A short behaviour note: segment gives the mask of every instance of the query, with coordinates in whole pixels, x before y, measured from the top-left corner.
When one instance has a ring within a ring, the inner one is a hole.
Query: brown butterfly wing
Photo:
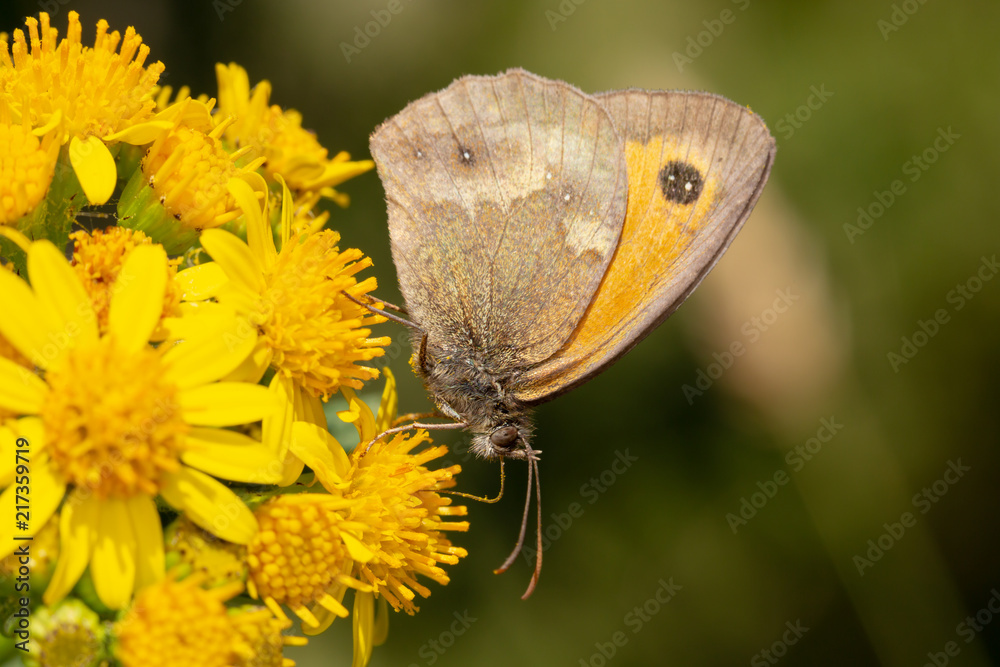
[[[725,251],[749,215],[767,179],[775,152],[775,142],[761,119],[746,108],[718,96],[704,93],[629,91],[615,91],[596,96],[607,108],[624,138],[629,187],[627,216],[619,245],[593,301],[566,345],[550,358],[524,373],[512,393],[526,403],[540,403],[587,381],[638,343],[686,299]]]
[[[601,104],[566,83],[545,79],[517,69],[493,77],[470,76],[457,80],[445,90],[420,98],[380,126],[371,136],[371,151],[386,192],[393,258],[410,317],[427,333],[431,344],[489,366],[490,372],[505,373],[549,358],[571,335],[598,286],[617,245],[625,215],[627,178],[623,149],[610,116]]]

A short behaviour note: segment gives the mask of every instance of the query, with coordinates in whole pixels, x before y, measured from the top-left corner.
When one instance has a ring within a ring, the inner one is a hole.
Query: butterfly
[[[391,247],[416,352],[412,363],[441,413],[455,422],[435,427],[466,428],[472,435],[471,451],[488,459],[520,459],[528,461],[528,497],[518,545],[499,572],[509,567],[524,541],[533,477],[538,510],[539,545],[535,571],[524,598],[532,593],[541,570],[541,520],[538,451],[531,446],[531,409],[588,381],[622,356],[679,307],[721,257],[749,215],[766,182],[775,156],[775,141],[762,120],[750,110],[717,95],[701,92],[618,90],[591,96],[566,83],[514,69],[495,76],[466,76],[409,104],[374,130],[369,144],[386,196]]]

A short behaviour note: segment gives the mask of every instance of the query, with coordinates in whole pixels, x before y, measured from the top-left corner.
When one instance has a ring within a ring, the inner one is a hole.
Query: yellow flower
[[[89,201],[95,204],[105,203],[113,192],[117,177],[114,159],[105,142],[111,136],[150,118],[154,105],[152,91],[164,67],[160,61],[144,67],[150,49],[132,27],[128,28],[123,38],[117,30],[109,33],[107,21],[98,21],[94,47],[84,47],[81,42],[82,30],[77,11],[69,11],[67,37],[58,41],[58,31],[50,26],[48,13],[26,19],[29,39],[22,30],[14,31],[12,46],[4,40],[0,55],[0,88],[22,124],[37,127],[56,125],[60,128],[58,145],[69,143],[70,162]]]
[[[385,640],[388,630],[387,603],[412,615],[417,609],[413,602],[417,594],[426,597],[432,592],[416,579],[421,575],[446,586],[450,579],[441,565],[457,563],[468,551],[451,544],[446,531],[467,531],[468,521],[452,522],[446,518],[467,515],[465,506],[455,506],[439,493],[453,486],[459,465],[433,471],[424,465],[448,452],[445,446],[415,448],[429,442],[425,430],[410,438],[401,434],[374,443],[366,454],[361,446],[348,458],[339,443],[326,431],[311,423],[294,423],[291,449],[314,470],[328,494],[315,493],[281,497],[257,508],[262,529],[250,547],[250,590],[278,614],[278,604],[287,604],[303,621],[303,632],[309,636],[324,631],[336,617],[348,615],[341,601],[348,587],[354,588],[354,667],[363,667],[370,659],[373,647]],[[362,444],[372,439],[395,418],[397,399],[393,374],[386,368],[386,384],[377,418],[349,389],[343,390],[350,404],[340,417],[356,426]],[[267,529],[261,513],[276,512]]]
[[[374,443],[368,448],[359,445],[350,455],[351,469],[344,480],[342,492],[345,498],[360,501],[350,507],[349,517],[367,526],[364,543],[373,556],[357,565],[355,577],[372,585],[374,595],[385,598],[394,608],[411,614],[418,610],[413,603],[415,592],[426,598],[431,591],[416,580],[418,574],[445,585],[450,581],[441,564],[455,564],[468,553],[464,548],[453,546],[447,536],[448,531],[468,531],[468,521],[452,522],[444,519],[468,514],[466,506],[452,506],[452,499],[438,492],[454,487],[454,477],[462,470],[458,464],[432,471],[424,465],[446,454],[447,446],[426,447],[414,452],[421,445],[430,443],[427,431],[419,430],[412,436],[400,433]],[[369,408],[349,391],[345,393],[350,403],[350,409],[340,414],[344,420],[353,422],[359,433],[361,443],[366,443],[387,427],[395,417],[396,395],[394,378],[389,370],[378,417],[373,416]]]
[[[201,667],[228,667],[234,664],[240,655],[249,656],[252,650],[236,627],[224,603],[242,591],[242,584],[237,582],[209,590],[202,588],[202,578],[194,574],[178,582],[173,574],[162,581],[141,591],[126,614],[114,627],[113,631],[117,638],[116,656],[124,667],[163,667],[179,665],[197,665]]]
[[[143,233],[118,226],[90,232],[82,230],[69,234],[73,244],[72,265],[85,290],[88,294],[97,317],[99,332],[107,332],[109,308],[112,296],[117,288],[117,280],[127,255],[136,247],[142,245],[152,245],[153,241]],[[180,289],[175,280],[179,258],[167,261],[168,277],[162,309],[161,319],[180,315]]]
[[[52,607],[43,607],[33,610],[30,621],[31,636],[28,646],[29,653],[24,664],[35,667],[47,667],[59,665],[72,665],[76,667],[95,667],[104,663],[106,632],[104,625],[98,615],[79,600],[67,600]]]
[[[262,386],[215,381],[239,365],[256,341],[252,336],[226,342],[225,329],[204,331],[204,336],[153,348],[147,342],[161,315],[167,276],[167,257],[160,246],[139,245],[127,256],[108,309],[108,332],[100,334],[89,296],[59,250],[46,240],[28,244],[24,241],[31,287],[10,272],[0,271],[0,312],[31,314],[24,317],[0,317],[0,333],[44,374],[39,376],[5,359],[0,359],[0,407],[23,417],[0,426],[0,481],[9,486],[0,495],[0,558],[14,551],[17,537],[36,535],[62,503],[59,517],[61,554],[44,598],[51,605],[71,589],[88,565],[99,597],[110,608],[124,607],[135,591],[162,578],[164,565],[162,530],[154,499],[157,495],[215,535],[236,543],[248,543],[258,528],[252,513],[232,491],[209,475],[245,482],[270,483],[280,477],[280,467],[272,450],[242,435],[218,428],[258,420],[276,409],[274,400]],[[15,443],[23,443],[30,466],[31,519],[16,524],[17,476],[28,474],[15,468]]]
[[[21,122],[14,123],[10,117],[10,110],[5,98],[0,98],[0,224],[13,224],[25,215],[35,210],[45,197],[51,183],[59,151],[59,144],[55,138],[55,132],[42,128],[41,140],[38,133],[33,131],[27,117],[22,115]]]
[[[240,179],[248,183],[260,200],[266,196],[267,186],[262,176],[255,172],[264,161],[262,157],[237,167],[237,163],[250,151],[249,147],[229,153],[219,138],[231,120],[223,122],[207,133],[183,123],[184,115],[179,115],[173,127],[157,136],[123,192],[119,205],[119,217],[123,225],[146,232],[173,254],[182,252],[193,244],[203,230],[221,226],[239,217],[242,213],[228,187],[230,180]],[[175,106],[197,109],[202,103],[185,98]]]
[[[340,152],[333,159],[328,158],[328,151],[319,144],[314,133],[303,130],[301,115],[295,110],[283,110],[277,105],[269,106],[271,86],[267,80],[258,83],[251,92],[247,70],[231,62],[228,66],[217,64],[216,68],[219,90],[219,118],[232,116],[236,119],[225,131],[225,139],[237,147],[249,146],[254,149],[254,155],[266,158],[265,175],[270,183],[277,183],[277,176],[281,176],[296,195],[313,192],[333,200],[341,206],[347,206],[347,196],[334,190],[334,186],[372,169],[374,164],[371,160],[351,161],[348,153]]]
[[[264,442],[287,443],[293,417],[326,427],[319,398],[324,399],[342,387],[362,387],[362,382],[377,377],[378,370],[361,364],[383,355],[389,337],[371,338],[369,326],[386,321],[343,295],[344,291],[358,300],[377,286],[374,276],[358,282],[354,275],[372,264],[358,249],[338,250],[339,234],[326,230],[310,236],[289,237],[292,214],[289,189],[283,188],[282,248],[277,251],[264,213],[249,186],[238,179],[230,182],[230,189],[248,220],[248,243],[223,230],[205,230],[200,240],[214,261],[181,272],[178,277],[185,290],[184,299],[195,302],[214,297],[222,306],[231,305],[246,323],[245,329],[259,332],[257,346],[235,377],[256,383],[270,366],[276,372],[269,388],[282,398],[287,410],[264,423]],[[289,454],[282,484],[291,484],[303,471],[302,461]],[[285,453],[288,444],[279,447]]]
[[[370,587],[350,576],[355,557],[366,557],[359,539],[365,528],[359,523],[345,520],[340,511],[350,504],[337,494],[317,493],[302,493],[275,497],[258,507],[255,512],[261,529],[248,547],[249,578],[247,588],[253,598],[263,600],[276,616],[286,618],[279,605],[285,605],[302,619],[304,632],[315,634],[327,628],[335,617],[345,617],[349,614],[341,601],[349,588],[370,592]]]
[[[265,607],[248,605],[234,610],[234,625],[250,649],[250,655],[239,656],[234,667],[294,667],[296,662],[283,656],[284,646],[303,646],[307,644],[307,638],[282,634],[293,624],[287,619],[277,618]]]
[[[231,543],[220,539],[199,527],[186,517],[181,515],[168,527],[165,534],[168,567],[174,563],[186,565],[191,571],[203,577],[207,587],[213,587],[233,582],[243,582],[247,574],[247,549],[245,545]]]

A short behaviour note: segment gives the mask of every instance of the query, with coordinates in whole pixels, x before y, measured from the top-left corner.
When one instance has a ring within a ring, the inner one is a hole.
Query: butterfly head
[[[526,425],[506,423],[473,435],[471,449],[476,455],[489,460],[495,460],[500,458],[537,461],[540,451],[532,449],[529,443],[530,430]]]

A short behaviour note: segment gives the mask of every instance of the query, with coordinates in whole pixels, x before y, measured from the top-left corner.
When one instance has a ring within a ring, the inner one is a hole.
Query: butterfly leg
[[[340,292],[350,300],[375,314],[396,322],[415,330],[423,332],[420,327],[406,318],[386,312],[382,309],[376,308],[372,303],[363,301],[343,290]],[[405,312],[399,307],[372,296],[367,296],[367,298],[400,312]]]

